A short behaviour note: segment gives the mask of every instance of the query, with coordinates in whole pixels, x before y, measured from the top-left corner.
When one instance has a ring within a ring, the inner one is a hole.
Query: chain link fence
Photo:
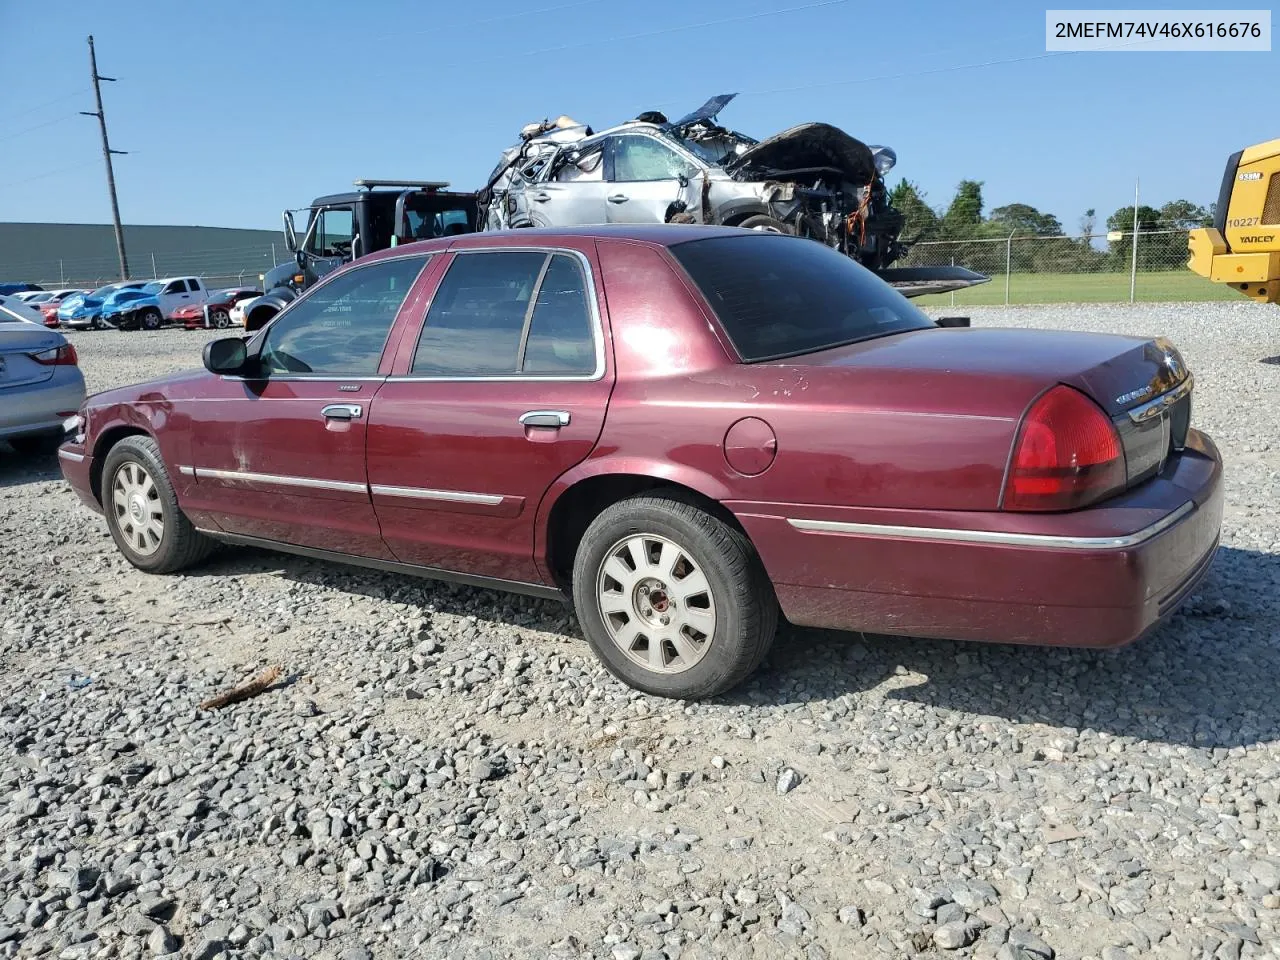
[[[1009,236],[964,240],[917,242],[895,266],[961,266],[989,276],[992,281],[962,291],[920,298],[921,305],[970,305],[1158,301],[1188,302],[1233,299],[1238,296],[1233,290],[1192,273],[1188,268],[1187,229],[1165,229],[1150,231],[1114,231],[1104,234],[1069,236]]]
[[[278,262],[277,256],[290,256],[282,244],[208,250],[196,253],[161,250],[129,250],[130,279],[143,280],[180,276],[198,276],[208,288],[259,285],[261,276]],[[119,264],[113,252],[110,256],[49,260],[25,263],[16,261],[4,263],[5,274],[35,283],[47,289],[66,287],[93,289],[119,280]]]

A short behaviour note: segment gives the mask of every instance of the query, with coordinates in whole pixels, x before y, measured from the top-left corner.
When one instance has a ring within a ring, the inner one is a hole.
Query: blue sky
[[[1054,214],[1073,232],[1085,208],[1097,207],[1100,220],[1132,200],[1134,177],[1141,176],[1143,202],[1214,200],[1226,155],[1240,147],[1280,135],[1273,112],[1263,104],[1280,79],[1275,53],[1085,53],[1044,57],[1044,5],[941,1],[868,4],[859,0],[493,0],[477,5],[391,0],[178,4],[148,0],[116,2],[0,0],[0,221],[110,221],[96,122],[75,112],[92,108],[85,36],[95,34],[101,73],[120,79],[103,87],[113,147],[131,152],[115,162],[124,222],[275,228],[281,211],[365,177],[446,179],[459,188],[478,188],[523,123],[564,112],[600,128],[657,107],[675,116],[719,92],[740,92],[721,121],[759,138],[808,119],[834,123],[864,141],[892,145],[900,159],[889,181],[905,177],[922,185],[932,205],[946,204],[960,178],[983,179],[987,208],[1022,201]],[[948,68],[1017,58],[1035,58],[953,71]]]

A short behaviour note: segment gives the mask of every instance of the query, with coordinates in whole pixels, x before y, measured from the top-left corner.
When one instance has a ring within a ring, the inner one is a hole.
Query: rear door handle
[[[619,194],[614,194],[607,198],[608,202],[618,204],[627,202],[629,198],[625,195]]]
[[[362,407],[358,404],[337,403],[328,405],[322,408],[321,412],[323,417],[332,420],[351,420],[360,418],[362,414]]]
[[[521,425],[528,427],[548,427],[556,429],[566,426],[571,422],[571,414],[565,411],[533,410],[523,414],[518,418]]]

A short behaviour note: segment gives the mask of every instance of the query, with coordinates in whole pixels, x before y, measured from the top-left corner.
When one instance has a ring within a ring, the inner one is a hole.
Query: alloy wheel
[[[601,617],[613,643],[634,663],[649,671],[662,674],[679,674],[695,666],[709,650],[716,628],[715,602],[708,579],[687,550],[668,538],[652,534],[637,534],[620,539],[606,554],[598,572],[596,590]]]
[[[126,461],[114,474],[111,491],[112,510],[120,533],[132,550],[143,556],[149,556],[159,549],[165,531],[165,518],[159,491],[152,477],[142,465],[134,461]]]

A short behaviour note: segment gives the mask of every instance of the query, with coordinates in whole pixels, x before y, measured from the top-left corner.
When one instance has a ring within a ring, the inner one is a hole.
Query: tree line
[[[889,192],[893,204],[906,218],[901,238],[909,244],[929,241],[931,246],[918,249],[914,262],[936,264],[954,263],[985,273],[1001,273],[1005,270],[1006,245],[989,241],[1015,237],[1008,250],[1014,272],[1106,272],[1130,269],[1134,223],[1134,205],[1117,208],[1105,221],[1106,232],[1123,231],[1123,239],[1108,241],[1106,249],[1095,246],[1090,238],[1097,230],[1097,213],[1091,208],[1080,218],[1078,236],[1068,238],[1058,218],[1029,204],[1011,203],[985,212],[981,181],[961,180],[950,203],[943,208],[931,207],[918,185],[903,179]],[[1212,224],[1213,210],[1182,199],[1170,201],[1157,208],[1145,204],[1138,207],[1138,267],[1143,270],[1182,269],[1187,258],[1185,230]],[[1017,243],[1017,238],[1044,238],[1032,243]]]

